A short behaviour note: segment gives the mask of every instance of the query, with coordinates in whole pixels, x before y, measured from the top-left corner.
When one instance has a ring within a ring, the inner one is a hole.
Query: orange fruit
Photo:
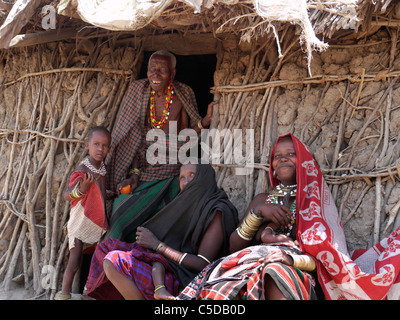
[[[129,185],[125,185],[127,186],[122,187],[120,191],[121,194],[130,194],[131,190],[131,186]]]

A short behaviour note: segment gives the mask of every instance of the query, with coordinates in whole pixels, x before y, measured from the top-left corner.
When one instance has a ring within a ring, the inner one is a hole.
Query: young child
[[[152,261],[152,277],[154,288],[154,300],[174,300],[175,298],[166,288],[164,283],[165,273],[165,268],[162,263],[157,261]],[[193,164],[189,163],[182,166],[180,170],[179,180],[179,184],[180,190],[183,190],[189,182],[193,180],[196,174],[197,166]],[[156,243],[157,240],[150,230],[146,228],[142,227],[138,227],[136,235],[137,235],[136,242],[141,245],[144,245],[148,239],[155,239]],[[179,263],[180,265],[183,258],[186,256],[184,255]],[[156,251],[159,252],[158,247],[157,247]]]
[[[262,243],[267,243],[271,244],[272,243],[289,242],[293,242],[293,240],[289,235],[282,233],[278,233],[277,229],[279,229],[278,225],[272,222],[265,227],[261,234],[261,239]]]
[[[86,145],[89,155],[70,176],[69,184],[63,198],[71,201],[71,207],[70,216],[67,227],[70,253],[68,263],[64,274],[61,292],[58,292],[55,298],[57,300],[67,300],[71,298],[71,291],[73,279],[75,274],[79,268],[83,250],[85,245],[92,245],[98,242],[108,227],[105,211],[106,190],[105,183],[106,167],[105,169],[104,160],[110,148],[111,138],[110,132],[103,126],[97,126],[90,129]]]

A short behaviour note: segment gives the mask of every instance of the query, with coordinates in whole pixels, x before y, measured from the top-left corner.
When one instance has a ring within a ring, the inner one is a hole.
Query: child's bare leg
[[[62,287],[62,294],[70,294],[74,277],[80,266],[81,259],[82,255],[82,249],[83,245],[81,241],[80,240],[75,238],[75,247],[70,250],[70,253],[68,263],[66,269],[64,273]]]
[[[144,300],[145,298],[138,288],[135,282],[121,274],[113,264],[110,260],[104,259],[103,264],[103,268],[106,275],[109,280],[121,294],[126,300]]]
[[[154,296],[155,300],[173,300],[176,298],[164,287],[165,269],[161,262],[153,262],[152,265],[152,277],[155,289]]]

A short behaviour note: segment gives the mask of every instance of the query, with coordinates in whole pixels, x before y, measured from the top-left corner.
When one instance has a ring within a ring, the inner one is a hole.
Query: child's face
[[[101,131],[94,131],[86,146],[89,151],[89,155],[92,161],[100,163],[102,161],[103,161],[107,154],[110,148],[110,144],[111,140],[109,135],[105,132]]]

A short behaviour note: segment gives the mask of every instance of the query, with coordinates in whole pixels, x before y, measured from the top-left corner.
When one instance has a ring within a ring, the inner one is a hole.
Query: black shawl
[[[202,238],[210,223],[213,219],[217,211],[221,211],[222,215],[224,239],[220,254],[220,256],[227,255],[229,248],[229,238],[231,234],[237,226],[238,222],[238,214],[236,209],[229,200],[225,192],[217,187],[214,169],[208,164],[198,164],[195,176],[177,196],[173,201],[172,201],[142,225],[156,234],[157,238],[169,246],[181,252],[191,254],[197,255]],[[186,285],[197,274],[172,261],[169,261],[174,272],[182,285]]]

